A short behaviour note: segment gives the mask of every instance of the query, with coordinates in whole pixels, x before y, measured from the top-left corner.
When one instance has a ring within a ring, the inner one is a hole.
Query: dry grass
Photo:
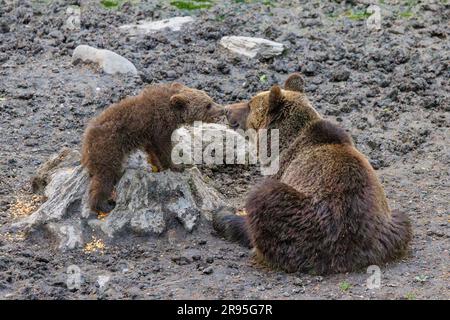
[[[42,203],[45,202],[46,198],[45,196],[35,195],[20,194],[16,196],[15,202],[11,206],[9,210],[11,215],[13,219],[18,219],[23,218],[30,215],[39,208]]]
[[[0,237],[4,240],[10,242],[24,241],[26,237],[26,233],[22,232],[13,233],[8,232],[4,234],[0,234]]]
[[[106,246],[103,241],[102,239],[98,239],[94,236],[93,236],[91,241],[85,244],[83,251],[86,253],[103,253],[106,248]]]

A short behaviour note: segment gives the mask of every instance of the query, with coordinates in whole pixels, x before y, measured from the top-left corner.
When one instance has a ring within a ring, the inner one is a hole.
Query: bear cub
[[[127,156],[136,149],[142,149],[148,154],[149,160],[159,171],[170,168],[175,169],[171,160],[171,152],[172,148],[171,135],[180,125],[191,124],[195,121],[216,122],[224,113],[224,108],[217,104],[203,91],[190,88],[178,83],[149,85],[138,96],[128,97],[110,106],[89,122],[83,138],[81,163],[88,171],[90,176],[89,201],[90,208],[97,212],[110,212],[115,206],[114,200],[111,199],[115,184],[119,181],[122,173],[122,165]]]

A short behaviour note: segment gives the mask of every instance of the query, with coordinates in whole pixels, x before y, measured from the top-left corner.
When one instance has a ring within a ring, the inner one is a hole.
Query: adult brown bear
[[[382,186],[369,162],[355,147],[350,136],[338,126],[322,118],[310,104],[303,91],[303,80],[300,74],[293,74],[286,81],[284,90],[275,85],[268,91],[258,94],[249,101],[227,106],[227,117],[231,127],[245,129],[279,128],[280,132],[281,155],[279,172],[255,188],[248,197],[245,204],[246,216],[231,215],[225,209],[214,216],[213,224],[218,233],[229,239],[254,248],[258,259],[268,265],[291,272],[300,271],[310,271],[320,274],[347,272],[374,264],[381,264],[400,257],[405,253],[412,236],[410,222],[406,215],[400,212],[391,212]]]

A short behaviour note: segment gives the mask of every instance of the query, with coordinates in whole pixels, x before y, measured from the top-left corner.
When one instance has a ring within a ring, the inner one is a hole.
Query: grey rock
[[[213,273],[214,271],[214,269],[210,266],[208,267],[204,269],[203,269],[202,273],[203,271],[203,274],[209,275]]]
[[[344,68],[340,68],[338,69],[333,71],[332,75],[331,76],[331,80],[334,81],[338,82],[343,81],[347,81],[350,77],[350,72],[348,69]]]
[[[80,27],[81,7],[77,6],[72,5],[72,6],[67,7],[66,12],[67,20],[66,18],[65,24],[65,28],[69,30],[78,30]]]
[[[187,150],[187,153],[197,152],[194,150],[200,150],[202,154],[201,163],[209,167],[215,167],[219,165],[228,164],[247,164],[250,158],[255,159],[257,153],[256,144],[250,142],[237,132],[224,125],[216,123],[207,124],[202,122],[200,126],[186,126],[177,130],[173,136],[173,139],[176,143],[173,150]],[[235,146],[227,145],[228,141],[236,141]],[[192,159],[192,164],[197,164],[196,159]],[[224,148],[220,151],[221,142]],[[220,154],[224,156],[222,158]]]
[[[225,36],[220,40],[220,45],[229,50],[238,54],[253,58],[258,55],[264,58],[270,58],[276,56],[281,55],[285,48],[283,44],[265,39],[261,38],[246,37],[238,36]]]
[[[189,16],[185,16],[183,17],[175,17],[167,19],[156,21],[141,21],[136,24],[129,24],[119,27],[120,30],[127,33],[131,35],[135,35],[146,34],[162,30],[178,31],[181,30],[182,26],[195,20]]]
[[[72,57],[72,62],[75,64],[81,61],[84,62],[97,64],[105,73],[112,74],[125,74],[129,73],[137,76],[137,69],[130,61],[123,57],[111,51],[103,49],[98,49],[91,47],[87,45],[80,45],[75,48]]]

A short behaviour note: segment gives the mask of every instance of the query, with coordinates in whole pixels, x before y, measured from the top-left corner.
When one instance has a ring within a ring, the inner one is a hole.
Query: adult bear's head
[[[304,92],[304,81],[302,76],[298,72],[290,75],[286,81],[283,89],[276,85],[272,86],[270,90],[259,93],[248,101],[241,102],[225,106],[228,123],[232,128],[245,130],[250,129],[258,130],[261,129],[280,129],[280,142],[282,147],[286,147],[294,138],[298,136],[300,130],[312,121],[322,118],[311,105]]]

